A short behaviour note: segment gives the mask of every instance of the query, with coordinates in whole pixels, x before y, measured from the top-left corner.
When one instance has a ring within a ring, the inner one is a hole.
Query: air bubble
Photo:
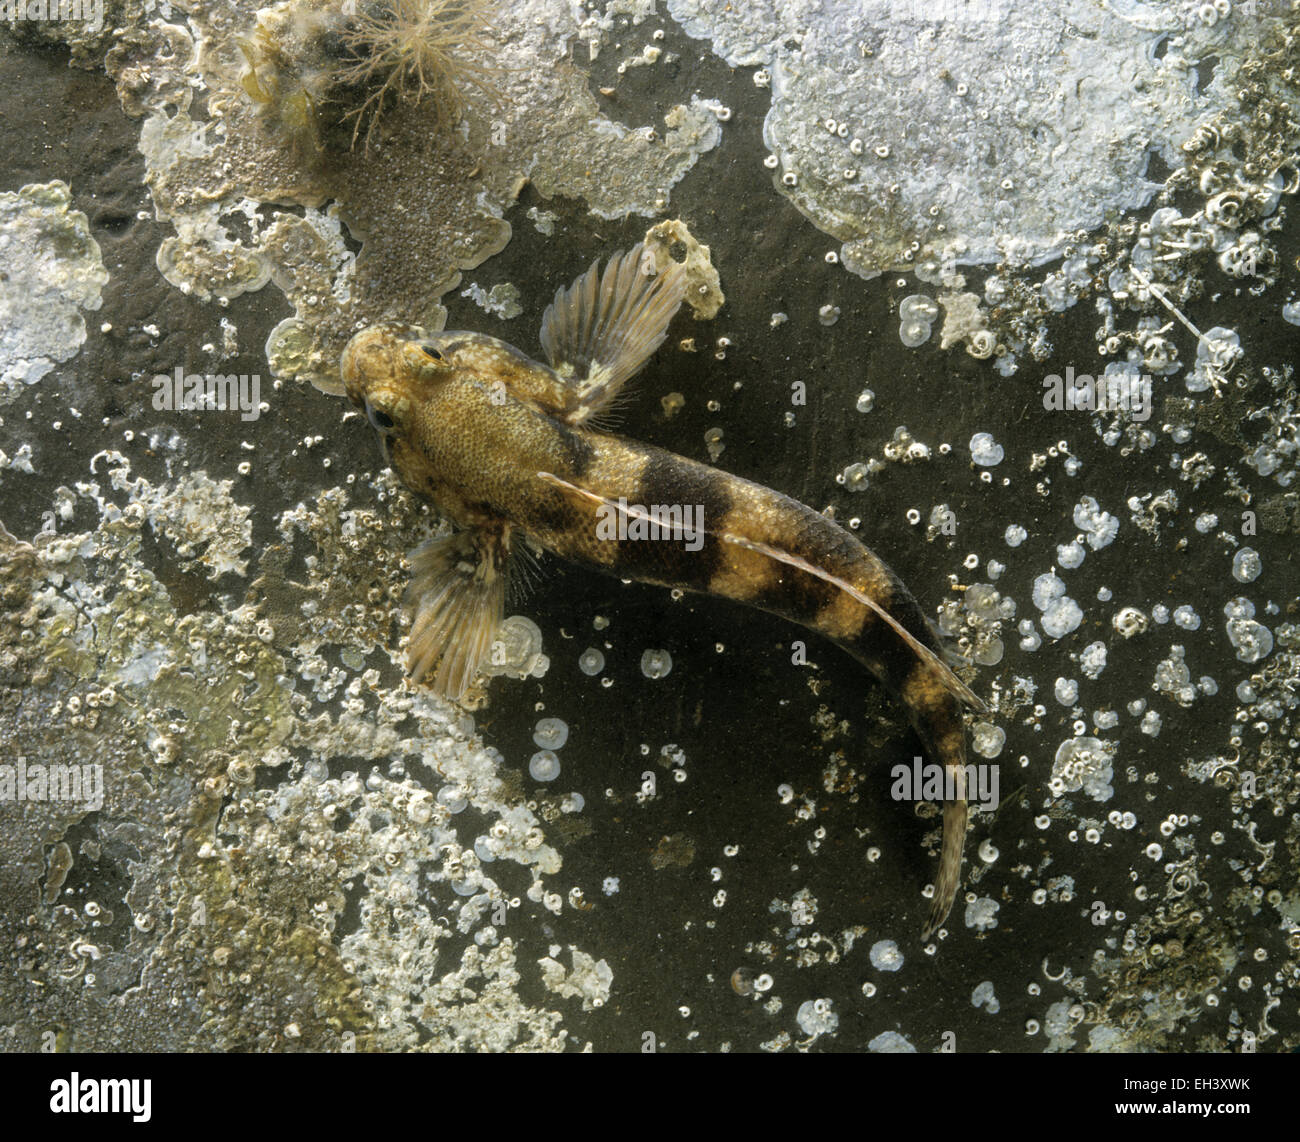
[[[891,940],[882,940],[875,943],[869,951],[869,958],[872,966],[881,971],[898,971],[904,965],[904,957],[895,941]]]
[[[986,432],[980,432],[972,436],[969,445],[973,462],[977,465],[985,467],[995,466],[1001,462],[1005,455],[1005,448],[996,442],[993,436]]]
[[[916,348],[925,343],[931,335],[932,328],[929,323],[918,321],[905,321],[900,324],[899,333],[901,343],[908,348]]]
[[[450,813],[455,814],[462,812],[468,805],[468,801],[460,788],[453,786],[443,786],[437,794],[437,801],[445,807]]]
[[[667,650],[653,649],[647,649],[642,656],[640,665],[643,675],[651,679],[660,679],[666,677],[672,669],[672,659],[670,654]]]
[[[853,492],[864,491],[868,485],[868,469],[865,463],[857,462],[847,466],[841,475],[843,484],[846,489]]]
[[[567,740],[569,732],[567,724],[561,719],[550,717],[541,719],[536,725],[533,735],[534,742],[544,750],[552,750],[561,748]]]
[[[549,782],[559,776],[561,767],[559,758],[552,750],[544,749],[534,754],[529,760],[529,774],[535,780],[541,782]]]
[[[1234,579],[1242,583],[1254,582],[1260,575],[1262,568],[1262,562],[1259,555],[1253,548],[1243,547],[1235,553],[1232,565],[1232,574]]]
[[[918,321],[928,325],[933,323],[939,315],[939,308],[936,302],[926,294],[914,294],[906,297],[899,303],[899,318],[901,322]]]

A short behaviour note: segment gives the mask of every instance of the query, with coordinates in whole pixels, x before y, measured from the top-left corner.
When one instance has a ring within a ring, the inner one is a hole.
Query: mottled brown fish
[[[626,578],[729,598],[772,612],[826,636],[857,658],[901,699],[930,759],[944,765],[957,795],[944,804],[942,849],[933,903],[924,934],[928,937],[947,917],[958,889],[967,815],[963,702],[981,710],[982,704],[942,661],[939,641],[915,600],[895,574],[856,538],[813,509],[780,493],[681,456],[595,429],[590,424],[658,348],[685,293],[684,271],[675,264],[658,275],[639,245],[559,291],[543,318],[541,341],[549,366],[490,336],[466,332],[427,333],[417,327],[389,324],[364,329],[345,348],[340,368],[347,393],[380,435],[390,464],[410,489],[431,499],[459,531],[424,543],[411,554],[409,674],[452,701],[461,700],[484,666],[503,614],[510,559],[525,539],[562,557]],[[668,513],[686,507],[702,509],[702,526]],[[663,522],[669,533],[654,541],[632,538]]]

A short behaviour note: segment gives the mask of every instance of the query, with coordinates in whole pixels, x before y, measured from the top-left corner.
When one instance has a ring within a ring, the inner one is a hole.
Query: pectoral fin
[[[639,245],[610,259],[601,275],[595,262],[571,287],[559,289],[544,315],[540,339],[550,364],[569,382],[571,391],[564,418],[571,424],[581,424],[608,407],[625,382],[639,370],[665,339],[669,322],[680,305],[685,291],[685,271],[676,264],[662,274],[650,275],[643,272],[643,245]]]
[[[477,529],[425,541],[408,555],[412,573],[405,603],[413,618],[407,649],[407,676],[415,682],[423,681],[444,698],[458,703],[487,662],[491,646],[503,616],[507,576],[508,532]]]

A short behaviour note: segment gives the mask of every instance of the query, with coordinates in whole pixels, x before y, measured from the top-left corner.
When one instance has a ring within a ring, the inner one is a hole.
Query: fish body
[[[686,287],[678,267],[649,276],[639,247],[612,259],[602,276],[594,266],[547,309],[541,339],[551,364],[536,361],[495,338],[468,332],[427,333],[413,326],[378,325],[356,334],[343,354],[341,369],[346,391],[381,436],[389,462],[409,488],[433,501],[459,531],[424,543],[411,554],[409,673],[453,701],[461,699],[485,664],[502,615],[511,560],[524,542],[624,578],[733,599],[781,616],[823,635],[853,655],[900,698],[929,758],[945,766],[957,796],[945,802],[941,857],[926,937],[945,920],[957,892],[967,819],[964,705],[982,706],[943,662],[941,645],[918,604],[899,578],[854,536],[811,508],[776,491],[664,450],[596,429],[591,423],[661,343]]]

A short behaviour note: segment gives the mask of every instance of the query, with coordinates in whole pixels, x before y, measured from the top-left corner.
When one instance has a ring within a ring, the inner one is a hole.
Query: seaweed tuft
[[[354,123],[352,138],[353,147],[363,131],[367,150],[385,111],[396,104],[432,102],[439,127],[455,122],[465,109],[465,89],[472,86],[497,103],[501,96],[490,80],[499,70],[482,60],[489,47],[484,35],[491,29],[484,0],[374,0],[358,5],[355,13],[344,24],[340,35],[346,62],[334,76],[340,86],[365,92],[364,101],[344,116]]]
[[[263,12],[254,35],[240,44],[247,65],[238,82],[244,94],[260,107],[263,118],[297,145],[315,153],[328,149],[355,149],[359,140],[368,152],[386,115],[398,106],[430,105],[436,126],[443,129],[457,121],[465,110],[467,89],[474,88],[498,105],[501,97],[491,78],[501,70],[484,60],[489,48],[488,0],[298,0]]]

